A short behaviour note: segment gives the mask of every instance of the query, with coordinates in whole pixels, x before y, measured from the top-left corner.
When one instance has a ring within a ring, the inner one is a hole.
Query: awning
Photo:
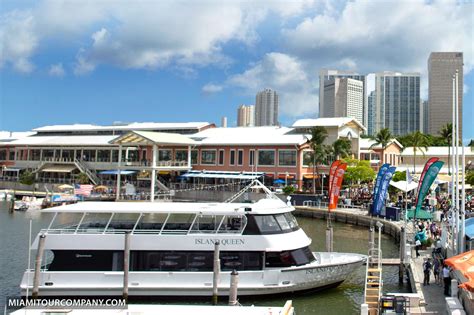
[[[286,179],[284,178],[289,179],[294,179],[295,176],[290,174],[287,176],[285,175],[287,174],[279,174],[278,177],[280,179]]]
[[[74,165],[65,165],[60,164],[56,165],[50,165],[42,169],[41,168],[41,172],[45,172],[62,173],[69,173],[76,169],[76,166]]]
[[[108,175],[117,175],[119,174],[119,170],[108,170],[106,171],[100,171],[99,174]],[[138,171],[130,170],[121,170],[120,173],[122,175],[128,175],[136,173]]]
[[[17,168],[11,168],[7,167],[2,170],[5,171],[18,172],[21,170]]]
[[[189,172],[179,176],[182,178],[204,178],[227,179],[255,179],[260,177],[264,175],[264,173],[249,173],[229,172]]]

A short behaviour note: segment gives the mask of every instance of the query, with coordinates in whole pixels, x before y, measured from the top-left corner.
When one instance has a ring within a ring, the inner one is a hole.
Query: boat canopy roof
[[[247,212],[254,214],[264,214],[281,213],[293,211],[295,207],[289,206],[279,199],[262,199],[254,203],[197,203],[175,202],[80,202],[75,204],[63,205],[42,210],[42,212],[65,213],[151,213],[199,213],[213,215],[222,215],[243,214]]]

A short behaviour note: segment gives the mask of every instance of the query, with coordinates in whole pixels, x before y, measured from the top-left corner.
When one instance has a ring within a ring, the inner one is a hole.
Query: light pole
[[[289,174],[287,171],[285,174],[285,187],[288,186],[287,181]]]
[[[324,191],[324,178],[326,177],[325,174],[322,174],[321,177],[321,193],[322,197],[324,194],[323,189]]]

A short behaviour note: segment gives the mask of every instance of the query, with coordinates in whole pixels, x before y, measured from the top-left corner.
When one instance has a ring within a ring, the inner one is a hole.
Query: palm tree
[[[381,164],[385,163],[384,162],[384,152],[387,147],[391,142],[393,137],[389,129],[387,128],[383,128],[385,129],[382,129],[377,133],[373,139],[376,142],[369,147],[371,148],[375,146],[380,145],[381,145],[382,149]]]
[[[316,172],[319,176],[319,171],[317,165],[323,161],[325,156],[328,156],[324,152],[323,144],[326,139],[328,135],[327,131],[324,127],[316,126],[311,129],[311,138],[307,142],[310,146],[313,151],[313,160],[312,164],[313,168],[313,195],[316,190]]]
[[[348,157],[351,153],[351,141],[347,139],[341,138],[337,140],[333,143],[333,145],[334,153],[336,157],[336,159]]]
[[[415,173],[416,158],[416,154],[417,150],[418,150],[423,153],[427,150],[429,145],[429,141],[427,137],[423,133],[419,131],[416,131],[408,135],[407,144],[408,142],[409,146],[413,147],[413,155],[414,153],[413,164],[414,168],[413,172]]]
[[[448,175],[451,175],[450,158],[450,154],[452,135],[452,123],[448,123],[444,126],[443,126],[439,133],[442,139],[444,139],[448,144]]]

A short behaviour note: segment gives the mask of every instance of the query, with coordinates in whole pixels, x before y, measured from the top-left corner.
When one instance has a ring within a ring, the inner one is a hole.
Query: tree
[[[385,150],[387,147],[391,142],[393,137],[389,129],[387,128],[383,128],[385,129],[381,129],[375,136],[373,140],[376,142],[369,147],[371,148],[377,145],[381,145],[382,149],[382,153],[381,162],[383,165],[384,161],[384,154]]]
[[[365,160],[349,159],[344,159],[344,162],[348,164],[346,171],[344,175],[344,180],[350,184],[358,184],[366,182],[370,182],[374,180],[376,174],[372,167],[370,166],[370,162]]]
[[[24,170],[20,175],[19,180],[21,184],[28,185],[33,185],[35,181],[35,175],[31,172],[27,170]]]
[[[468,173],[467,171],[466,178],[466,183],[472,185],[470,186],[474,186],[474,171],[469,171]]]
[[[396,171],[393,176],[392,179],[392,181],[397,182],[399,181],[406,180],[406,172]]]
[[[351,155],[351,141],[347,139],[343,138],[340,138],[333,143],[334,154],[336,157],[336,159],[342,158],[346,158]]]
[[[452,123],[449,123],[442,127],[442,128],[439,132],[440,136],[447,142],[448,146],[448,175],[451,175],[450,156],[450,151],[452,140]]]
[[[311,138],[307,142],[313,151],[312,159],[313,175],[313,194],[316,190],[316,172],[319,176],[318,164],[322,163],[327,155],[325,154],[325,150],[323,144],[326,139],[328,135],[327,131],[324,127],[316,126],[311,129]]]
[[[413,167],[414,167],[413,171],[415,174],[416,156],[416,152],[419,151],[424,155],[425,151],[427,150],[429,145],[428,140],[424,134],[419,131],[415,131],[415,132],[409,134],[408,141],[409,146],[413,147],[413,155],[414,153],[413,162]]]
[[[80,184],[89,184],[90,181],[88,175],[86,173],[80,172],[82,173],[78,174],[77,179]]]

